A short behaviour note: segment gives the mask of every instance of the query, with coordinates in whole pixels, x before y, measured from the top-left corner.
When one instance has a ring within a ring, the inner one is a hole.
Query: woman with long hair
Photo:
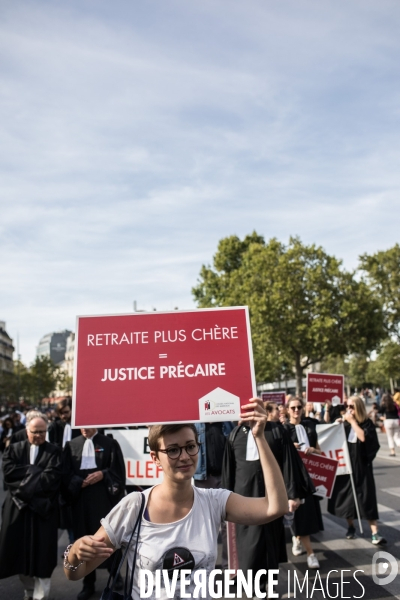
[[[309,568],[319,569],[319,562],[313,551],[309,535],[317,533],[323,529],[323,523],[319,499],[314,494],[305,498],[304,501],[295,512],[292,528],[292,553],[297,556],[303,553],[303,545],[307,553],[307,564]],[[302,419],[304,406],[303,400],[297,397],[292,397],[289,401],[287,405],[289,416],[289,423],[284,425],[298,450],[308,454],[321,454],[314,420]]]
[[[385,393],[382,398],[379,413],[383,415],[385,428],[390,452],[389,456],[395,456],[395,445],[400,447],[400,432],[398,408],[390,393]]]
[[[358,396],[351,396],[347,402],[347,410],[342,419],[344,424],[358,505],[361,517],[367,519],[370,525],[372,536],[371,540],[374,545],[380,545],[387,542],[379,533],[377,524],[378,514],[376,492],[372,463],[380,447],[378,440],[375,426],[367,416],[364,400]],[[345,538],[350,539],[355,537],[356,531],[354,525],[354,521],[357,517],[356,507],[351,484],[350,475],[338,475],[336,479],[332,495],[328,502],[328,511],[332,514],[347,520],[348,528]]]
[[[197,466],[199,447],[196,428],[191,424],[157,425],[151,427],[149,433],[150,454],[154,463],[163,470],[164,477],[162,483],[144,491],[145,505],[138,542],[137,558],[134,565],[134,548],[129,545],[128,554],[129,569],[135,566],[132,597],[136,600],[140,598],[139,582],[141,569],[150,570],[154,575],[157,571],[166,570],[172,575],[175,570],[188,569],[192,572],[190,583],[186,588],[193,592],[195,572],[201,568],[209,575],[214,568],[217,555],[217,539],[221,521],[225,520],[240,524],[257,525],[271,521],[281,516],[287,511],[288,501],[281,472],[264,436],[266,416],[260,399],[251,399],[248,404],[242,407],[241,420],[250,424],[259,454],[266,486],[264,498],[248,498],[224,489],[205,489],[194,487],[191,482]],[[140,510],[141,493],[133,492],[121,500],[102,521],[102,525],[95,535],[82,537],[69,546],[65,555],[64,569],[67,577],[73,580],[81,579],[97,567],[117,549],[127,545]],[[164,588],[161,597],[166,597]],[[178,579],[177,588],[181,585]]]

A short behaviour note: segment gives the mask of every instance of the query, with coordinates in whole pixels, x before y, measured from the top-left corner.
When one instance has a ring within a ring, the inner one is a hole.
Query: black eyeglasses
[[[46,430],[34,431],[33,431],[29,429],[29,432],[33,435],[44,435],[48,432]]]
[[[200,444],[194,443],[190,443],[182,447],[178,446],[174,446],[166,449],[159,449],[159,452],[166,453],[169,458],[175,460],[181,456],[183,448],[189,456],[192,457],[196,456],[198,453],[200,448]]]
[[[303,407],[301,406],[293,406],[295,407],[290,407],[290,410],[294,410],[292,411],[298,410],[302,410]]]

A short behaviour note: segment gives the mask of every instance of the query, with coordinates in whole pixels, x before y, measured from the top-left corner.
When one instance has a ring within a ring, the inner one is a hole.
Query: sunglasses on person
[[[300,405],[296,405],[298,406],[289,407],[290,410],[294,411],[298,410],[302,410],[303,407]]]
[[[175,460],[181,456],[183,448],[189,456],[192,457],[196,456],[199,452],[200,444],[194,443],[190,443],[184,446],[175,446],[165,449],[160,449],[157,451],[167,454],[168,458]]]

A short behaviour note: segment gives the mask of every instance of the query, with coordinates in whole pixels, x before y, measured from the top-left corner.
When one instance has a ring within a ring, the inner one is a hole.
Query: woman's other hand
[[[247,423],[250,427],[253,434],[255,438],[263,436],[264,434],[265,425],[267,421],[267,413],[264,408],[262,400],[258,398],[253,398],[249,400],[248,404],[241,406],[241,413],[240,417],[242,422]]]

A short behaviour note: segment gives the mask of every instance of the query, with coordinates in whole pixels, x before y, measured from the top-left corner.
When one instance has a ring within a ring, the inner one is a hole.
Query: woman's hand
[[[267,414],[264,408],[262,400],[258,398],[251,398],[248,404],[241,406],[241,412],[240,417],[242,422],[246,423],[250,426],[252,433],[255,438],[264,436],[264,431],[267,420]]]
[[[354,423],[356,423],[356,420],[354,416],[351,412],[346,412],[343,416],[343,420],[347,421],[348,422],[352,425]]]
[[[101,535],[97,534],[80,538],[76,541],[71,549],[70,553],[73,552],[79,560],[87,562],[98,559],[104,560],[111,556],[114,550],[107,544],[105,537]]]
[[[308,447],[304,449],[304,454],[308,454],[317,453],[316,448],[312,447]]]

